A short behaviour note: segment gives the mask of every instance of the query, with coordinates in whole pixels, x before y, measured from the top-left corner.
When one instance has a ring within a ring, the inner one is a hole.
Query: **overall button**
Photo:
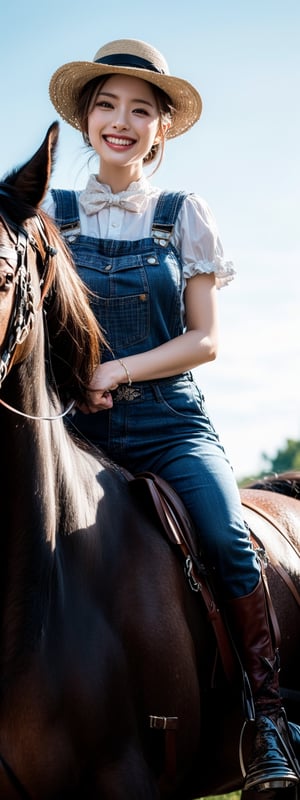
[[[151,265],[159,264],[158,263],[158,259],[154,256],[149,256],[147,259],[147,263]]]
[[[107,264],[104,268],[105,271],[108,272],[112,269],[112,265],[111,264]]]

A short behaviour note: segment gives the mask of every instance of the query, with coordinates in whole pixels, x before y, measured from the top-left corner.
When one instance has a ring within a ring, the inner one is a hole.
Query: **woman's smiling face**
[[[136,166],[140,176],[142,168],[143,159],[149,152],[157,136],[160,125],[160,115],[155,96],[150,84],[141,79],[122,75],[112,75],[104,82],[96,95],[92,108],[88,116],[88,136],[91,144],[101,160],[101,169],[105,166],[117,167]]]

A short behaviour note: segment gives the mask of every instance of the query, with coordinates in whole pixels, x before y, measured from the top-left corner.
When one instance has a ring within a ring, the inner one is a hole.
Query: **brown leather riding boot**
[[[281,705],[278,676],[279,656],[273,642],[264,586],[262,578],[251,594],[228,602],[228,620],[242,664],[247,674],[252,692],[255,710],[255,718],[256,732],[254,738],[253,748],[245,779],[244,790],[254,788],[259,791],[277,788],[286,788],[297,783],[300,779],[300,769],[293,749],[292,738],[284,710]]]

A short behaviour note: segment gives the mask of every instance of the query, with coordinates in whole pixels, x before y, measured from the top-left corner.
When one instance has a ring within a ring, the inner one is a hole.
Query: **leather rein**
[[[5,278],[6,282],[15,282],[15,300],[13,312],[11,316],[8,330],[6,336],[6,345],[0,359],[0,390],[9,370],[10,363],[16,346],[22,343],[26,338],[33,326],[35,313],[34,308],[34,290],[28,265],[28,245],[41,256],[43,269],[40,281],[40,288],[44,284],[49,266],[49,260],[57,254],[57,250],[49,244],[45,231],[44,224],[40,216],[36,215],[34,219],[45,250],[45,256],[41,254],[36,239],[21,226],[2,216],[2,220],[6,229],[10,234],[12,229],[16,234],[16,243],[10,247],[0,244],[0,259],[8,259],[15,267],[15,275],[8,272]],[[15,414],[34,420],[55,420],[60,419],[69,413],[74,405],[74,401],[61,413],[51,416],[38,416],[25,413],[8,404],[0,396],[0,404]]]

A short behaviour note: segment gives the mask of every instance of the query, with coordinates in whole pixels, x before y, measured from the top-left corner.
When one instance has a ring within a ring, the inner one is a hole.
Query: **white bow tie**
[[[98,188],[94,191],[90,189],[83,191],[80,196],[80,203],[87,215],[91,215],[98,212],[104,207],[116,206],[123,210],[128,210],[134,212],[140,212],[143,208],[145,201],[145,196],[144,192],[130,193],[123,192],[119,194],[115,194],[104,189],[102,189],[100,183]]]

